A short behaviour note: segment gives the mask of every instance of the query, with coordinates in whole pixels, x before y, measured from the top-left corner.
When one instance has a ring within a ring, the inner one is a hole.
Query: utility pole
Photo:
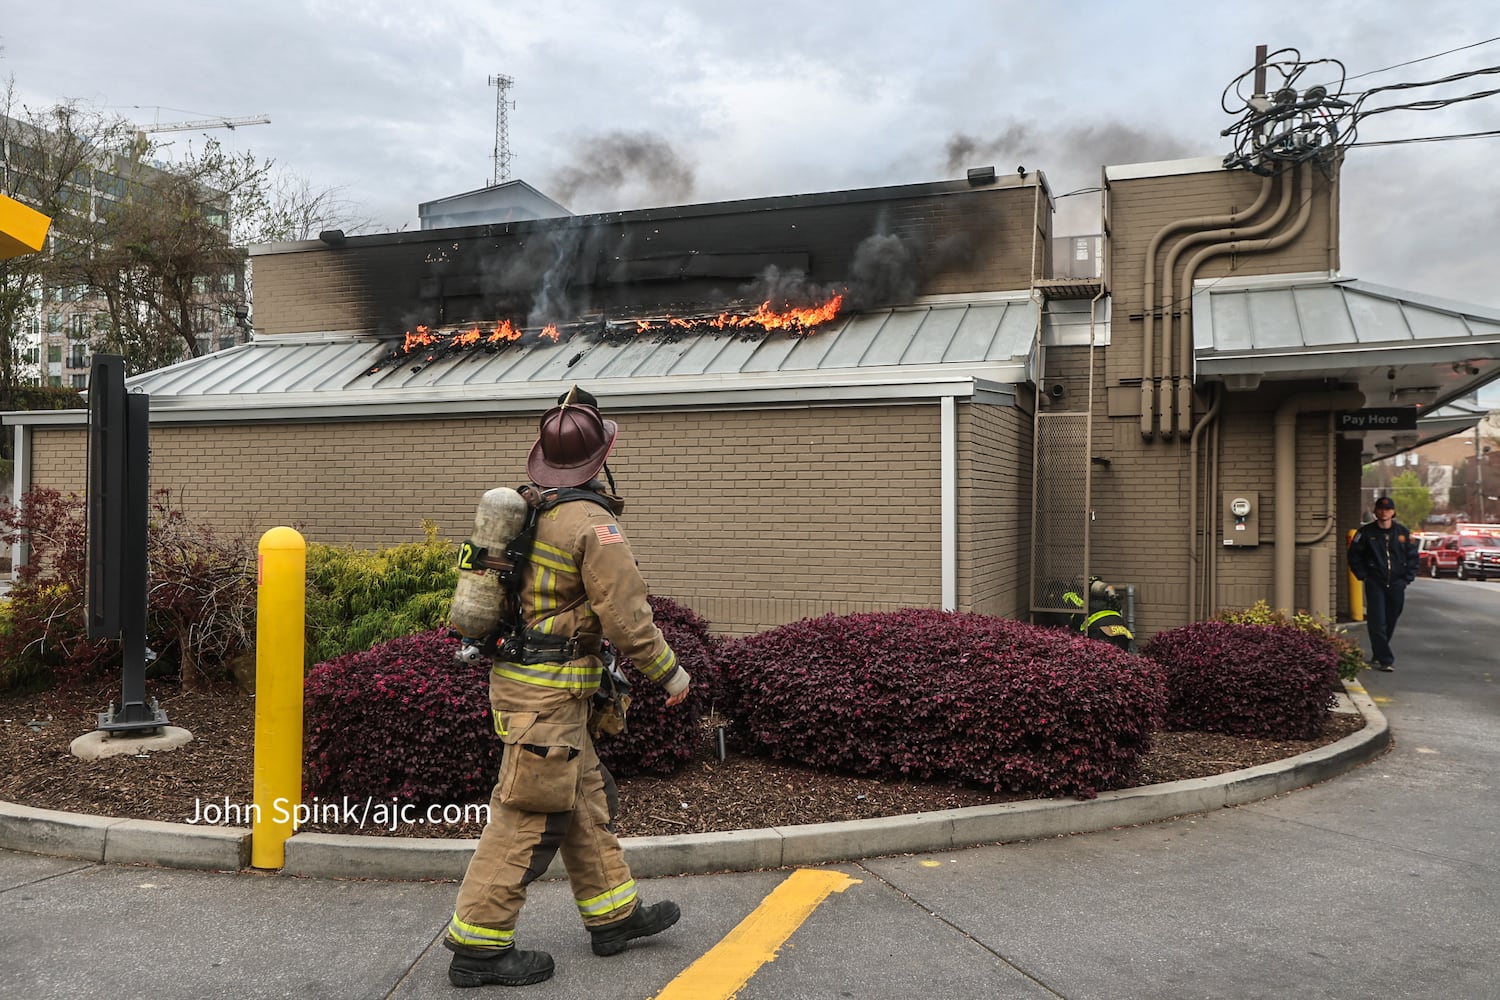
[[[497,95],[494,151],[492,156],[493,162],[492,186],[509,181],[511,156],[508,133],[508,109],[515,105],[507,99],[509,89],[514,80],[506,75],[493,75],[488,78],[488,85],[496,87]]]
[[[1481,448],[1481,424],[1476,424],[1474,428],[1475,460],[1475,476],[1476,492],[1478,496],[1479,510],[1478,523],[1487,523],[1483,479],[1483,452]]]

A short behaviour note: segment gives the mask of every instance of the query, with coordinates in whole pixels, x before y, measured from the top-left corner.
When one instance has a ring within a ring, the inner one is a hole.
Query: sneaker
[[[654,935],[667,929],[676,923],[680,916],[680,908],[672,901],[662,901],[650,906],[638,904],[629,916],[622,920],[590,930],[594,955],[605,956],[617,954],[624,951],[631,940]]]
[[[1394,664],[1392,663],[1381,662],[1376,665],[1376,670],[1383,672],[1394,672]]]
[[[550,955],[541,951],[524,951],[511,947],[480,957],[471,949],[455,954],[450,964],[448,975],[451,984],[456,987],[477,987],[485,985],[520,986],[540,983],[552,977],[554,970],[554,961]]]

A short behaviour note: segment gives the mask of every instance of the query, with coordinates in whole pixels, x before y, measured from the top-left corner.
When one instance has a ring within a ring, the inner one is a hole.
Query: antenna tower
[[[493,86],[497,89],[495,140],[494,151],[492,156],[494,168],[491,185],[497,185],[509,180],[511,156],[508,132],[508,109],[515,105],[507,99],[509,88],[514,82],[511,77],[503,75],[493,75],[488,78],[488,85]]]

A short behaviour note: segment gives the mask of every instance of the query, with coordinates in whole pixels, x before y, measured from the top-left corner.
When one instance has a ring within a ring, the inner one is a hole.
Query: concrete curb
[[[1345,682],[1346,695],[1365,719],[1365,728],[1334,743],[1277,762],[1215,776],[1105,792],[1092,800],[1046,799],[865,820],[679,836],[625,838],[621,841],[634,875],[641,878],[825,864],[893,854],[937,852],[990,843],[1013,842],[1134,825],[1256,801],[1331,778],[1377,756],[1389,744],[1388,722],[1358,682]],[[99,862],[216,870],[239,870],[250,863],[250,831],[244,828],[199,826],[74,814],[0,802],[0,848]],[[284,874],[326,878],[461,879],[477,841],[299,833],[287,839]],[[561,861],[555,860],[546,877],[562,877]]]

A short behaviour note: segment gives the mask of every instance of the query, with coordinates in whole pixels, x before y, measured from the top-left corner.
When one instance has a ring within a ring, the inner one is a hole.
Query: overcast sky
[[[0,27],[0,77],[13,77],[20,99],[34,108],[73,98],[149,123],[268,114],[273,123],[210,133],[231,148],[252,150],[322,187],[339,187],[368,232],[417,229],[417,203],[486,186],[493,176],[497,94],[487,77],[509,75],[511,173],[580,212],[928,181],[962,176],[968,166],[1041,169],[1057,195],[1098,184],[1101,165],[1227,153],[1222,92],[1252,64],[1256,44],[1344,62],[1354,90],[1500,65],[1500,41],[1390,70],[1386,68],[1500,36],[1500,0],[1331,0],[1314,6],[1064,0],[1046,3],[979,0],[711,3],[461,0],[432,4],[378,0],[272,0],[227,6],[191,0],[9,4]],[[1343,177],[1343,273],[1398,288],[1500,308],[1500,172],[1494,168],[1500,137],[1352,149]],[[1362,142],[1500,128],[1500,95],[1435,111],[1382,114],[1360,127]],[[1058,234],[1095,230],[1097,195],[1069,197]],[[1440,92],[1450,95],[1500,87],[1500,76],[1480,76]],[[201,133],[160,133],[162,141],[202,143]],[[1431,90],[1407,90],[1382,103],[1429,97]]]

